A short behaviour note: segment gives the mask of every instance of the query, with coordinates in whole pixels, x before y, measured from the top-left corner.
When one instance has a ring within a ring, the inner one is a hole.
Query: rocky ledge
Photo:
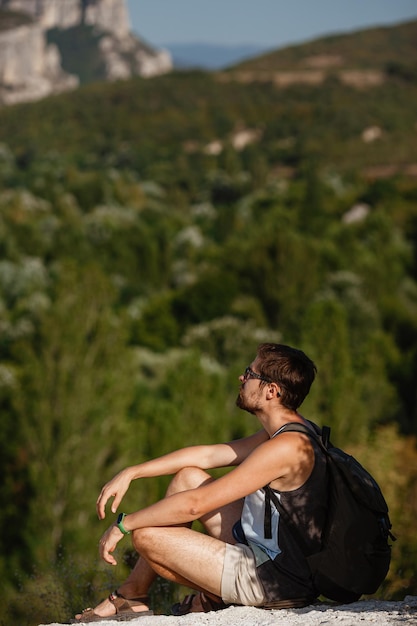
[[[417,625],[417,596],[407,596],[404,600],[395,602],[372,600],[363,600],[347,605],[330,605],[324,604],[308,606],[302,609],[285,609],[269,611],[252,607],[232,607],[218,612],[189,614],[182,617],[166,616],[167,615],[145,616],[133,619],[128,622],[134,626],[271,626],[283,625],[290,626],[356,626],[365,626],[369,624],[380,626],[405,625]],[[118,622],[111,620],[104,620],[97,623],[106,626],[111,626]],[[59,626],[57,623],[48,626]]]

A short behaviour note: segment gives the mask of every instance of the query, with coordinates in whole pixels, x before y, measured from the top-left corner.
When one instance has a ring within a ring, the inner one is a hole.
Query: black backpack
[[[391,549],[387,538],[396,539],[390,531],[391,525],[386,502],[378,485],[374,479],[361,465],[356,459],[330,443],[330,428],[325,426],[321,431],[312,423],[315,433],[301,423],[292,422],[283,426],[276,434],[291,431],[303,432],[316,440],[326,456],[329,476],[329,498],[326,522],[322,535],[322,548],[319,553],[309,554],[298,530],[272,490],[267,488],[268,494],[302,548],[310,568],[315,586],[319,593],[329,599],[340,602],[352,602],[358,600],[362,594],[373,594],[384,580],[390,567]]]

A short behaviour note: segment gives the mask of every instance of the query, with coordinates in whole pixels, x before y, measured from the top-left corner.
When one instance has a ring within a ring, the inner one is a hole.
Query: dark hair
[[[281,389],[281,403],[288,409],[295,410],[301,405],[307,395],[314,380],[317,369],[313,362],[305,353],[298,349],[283,344],[263,343],[258,346],[257,356],[259,373],[263,376],[280,385]]]

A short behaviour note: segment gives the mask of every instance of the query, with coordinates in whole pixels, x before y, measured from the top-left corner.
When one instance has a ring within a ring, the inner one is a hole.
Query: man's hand
[[[131,479],[128,474],[128,468],[119,473],[103,487],[97,500],[96,508],[99,519],[105,519],[105,507],[108,501],[112,496],[114,499],[110,510],[115,513],[130,485]]]
[[[106,562],[112,565],[117,565],[117,561],[112,554],[116,548],[118,543],[124,536],[122,532],[119,529],[116,524],[109,527],[100,540],[99,545],[99,553],[101,558]]]

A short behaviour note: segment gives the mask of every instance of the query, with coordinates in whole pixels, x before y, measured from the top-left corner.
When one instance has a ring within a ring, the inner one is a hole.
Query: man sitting
[[[326,461],[316,442],[301,432],[277,432],[288,422],[297,422],[313,428],[297,411],[310,389],[316,373],[315,364],[300,350],[280,344],[261,344],[255,358],[239,379],[241,384],[236,402],[237,406],[255,415],[262,428],[252,435],[232,442],[188,447],[123,470],[104,486],[97,501],[98,517],[104,520],[106,503],[114,497],[111,509],[115,514],[132,480],[167,475],[174,475],[165,498],[141,510],[117,518],[100,539],[100,556],[109,564],[117,564],[113,552],[126,533],[131,533],[133,544],[140,557],[127,580],[116,591],[94,609],[86,609],[75,621],[86,622],[113,616],[126,618],[150,614],[148,594],[151,585],[157,575],[197,591],[172,608],[174,614],[214,610],[232,604],[266,607],[304,606],[312,602],[317,596],[305,558],[286,523],[267,496],[269,485],[313,552],[319,551],[327,498]],[[206,470],[232,466],[232,471],[214,480]],[[192,524],[197,519],[203,524],[206,534],[192,530]]]

